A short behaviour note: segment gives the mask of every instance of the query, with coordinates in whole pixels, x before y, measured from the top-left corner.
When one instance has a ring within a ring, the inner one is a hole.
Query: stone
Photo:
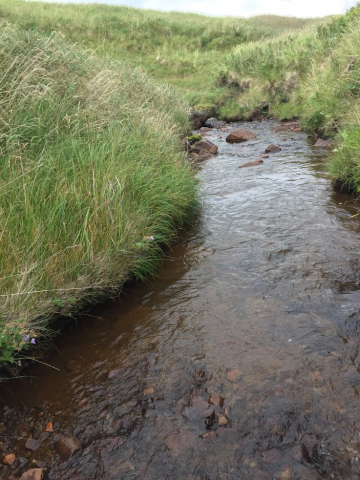
[[[36,451],[41,445],[41,441],[33,438],[28,438],[25,444],[25,448],[29,449],[27,450]]]
[[[205,133],[213,130],[212,129],[211,127],[201,127],[200,130],[201,133]]]
[[[296,131],[301,131],[301,126],[299,122],[289,122],[285,123],[276,127],[275,127],[274,131],[277,132]]]
[[[15,454],[11,453],[6,455],[3,457],[3,463],[10,466],[14,463],[15,459],[16,459]]]
[[[200,438],[204,440],[209,439],[213,439],[217,438],[217,435],[215,431],[211,431],[207,432],[199,436]]]
[[[52,433],[54,431],[52,422],[48,422],[47,427],[46,425],[45,431],[48,432]]]
[[[228,425],[228,421],[226,417],[223,415],[219,415],[218,419],[218,423],[220,426],[224,426]]]
[[[207,119],[205,123],[205,126],[211,128],[220,128],[226,125],[226,122],[224,121],[219,120],[216,118],[212,117],[212,118]]]
[[[219,148],[215,145],[213,145],[213,148],[212,146],[208,153],[215,154],[217,153],[218,149]]]
[[[256,166],[260,165],[264,163],[262,159],[257,159],[257,160],[250,162],[248,162],[238,167],[238,168],[242,168]]]
[[[75,437],[65,437],[58,440],[55,445],[55,450],[64,462],[72,457],[82,449],[82,446],[79,440]]]
[[[147,388],[149,389],[145,389],[143,392],[143,393],[145,396],[154,394],[154,389],[152,388]]]
[[[269,158],[269,155],[268,154],[265,154],[260,157],[264,159]]]
[[[74,373],[74,372],[78,372],[80,370],[80,366],[79,362],[74,359],[70,359],[70,360],[66,362],[65,366],[68,371]]]
[[[280,146],[273,144],[271,144],[265,149],[265,153],[275,153],[281,151],[281,147],[278,147]]]
[[[222,408],[224,403],[224,398],[222,397],[218,394],[214,394],[210,396],[209,401],[210,404],[220,406],[218,407]]]
[[[327,140],[319,138],[314,145],[315,148],[320,148],[329,150],[333,149],[334,145],[334,141],[330,139],[327,139]]]
[[[241,370],[237,369],[233,369],[235,370],[229,370],[226,375],[227,379],[232,382],[235,383],[237,383],[240,379],[243,374]]]
[[[237,129],[229,134],[226,138],[226,142],[229,143],[240,143],[255,138],[256,136],[253,132],[242,129]]]
[[[215,412],[213,408],[209,407],[209,405],[201,396],[197,396],[192,399],[192,405],[184,408],[183,415],[192,421],[203,420],[208,419],[213,420],[215,417]]]
[[[43,480],[45,476],[46,470],[47,469],[41,468],[34,468],[24,472],[20,478],[20,480]]]
[[[192,147],[192,149],[195,153],[199,154],[206,153],[216,153],[218,148],[218,147],[208,140],[202,140],[195,142]]]

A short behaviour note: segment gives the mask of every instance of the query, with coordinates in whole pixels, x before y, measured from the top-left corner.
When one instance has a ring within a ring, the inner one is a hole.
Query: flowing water
[[[213,130],[208,138],[219,146],[219,154],[201,165],[198,173],[204,193],[204,209],[196,226],[170,251],[158,280],[130,289],[120,300],[92,311],[56,343],[58,348],[44,359],[60,371],[34,363],[31,378],[9,382],[0,393],[2,400],[0,434],[17,457],[12,467],[0,467],[2,478],[17,477],[31,466],[34,459],[46,461],[50,480],[186,479],[190,480],[281,479],[358,479],[360,475],[360,356],[359,269],[360,224],[355,215],[359,206],[352,197],[334,193],[325,170],[324,155],[310,146],[306,133],[274,133],[274,122],[246,124],[258,137],[238,146],[224,142],[229,132]],[[82,442],[82,452],[65,462],[53,451],[56,440],[72,435]],[[264,161],[263,165],[252,168],[238,168],[242,163],[258,158],[272,141],[283,149]],[[40,438],[39,448],[32,452],[24,447],[28,437]],[[54,432],[43,434],[48,421],[53,423]]]

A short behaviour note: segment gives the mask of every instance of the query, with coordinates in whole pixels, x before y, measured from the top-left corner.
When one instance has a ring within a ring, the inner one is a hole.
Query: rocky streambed
[[[169,253],[158,280],[131,289],[117,301],[98,307],[81,318],[78,324],[58,339],[56,347],[44,360],[49,366],[34,363],[25,378],[11,381],[1,387],[0,423],[1,478],[76,480],[148,479],[231,480],[359,479],[360,472],[360,373],[359,254],[360,222],[356,215],[360,204],[352,197],[334,192],[326,173],[323,149],[316,149],[297,125],[286,126],[271,122],[215,126],[201,131],[202,142],[212,144],[203,152],[195,142],[190,148],[204,191],[204,209],[196,225],[182,237]],[[252,133],[246,141],[229,143],[239,129]]]

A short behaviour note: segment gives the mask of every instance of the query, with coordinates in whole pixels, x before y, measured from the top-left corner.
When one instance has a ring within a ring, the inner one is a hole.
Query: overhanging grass
[[[161,255],[161,245],[169,243],[176,229],[192,217],[197,207],[196,179],[180,148],[179,134],[188,128],[188,106],[172,89],[157,84],[142,71],[125,64],[111,63],[75,49],[55,34],[46,37],[1,23],[0,28],[0,243],[0,290],[1,308],[0,360],[11,357],[13,350],[20,350],[29,344],[21,339],[26,335],[39,340],[48,334],[48,323],[54,314],[71,315],[84,305],[117,290],[132,274],[142,278],[153,274]]]

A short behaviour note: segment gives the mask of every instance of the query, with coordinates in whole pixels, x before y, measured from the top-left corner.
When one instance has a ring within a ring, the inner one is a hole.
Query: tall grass
[[[236,46],[243,43],[276,36],[286,31],[303,29],[304,25],[320,23],[318,19],[302,19],[274,16],[261,16],[248,19],[228,17],[224,18],[217,18],[188,13],[168,12],[159,12],[118,6],[61,4],[41,2],[25,2],[21,0],[0,0],[0,16],[26,29],[36,29],[47,34],[57,30],[68,39],[86,48],[95,49],[99,55],[109,55],[114,59],[122,60],[126,59],[137,65],[141,65],[153,76],[174,86],[194,105],[207,105],[216,103],[222,97],[223,88],[214,89],[213,75],[221,59],[225,56]]]
[[[35,31],[24,31],[2,21],[0,30],[0,301],[0,361],[10,343],[16,350],[27,345],[21,339],[26,335],[36,339],[48,335],[48,322],[54,314],[71,315],[85,304],[117,290],[133,274],[141,278],[153,273],[161,255],[161,246],[169,243],[176,229],[193,215],[197,206],[196,179],[181,150],[179,135],[188,128],[188,105],[171,88],[155,83],[143,71],[124,64],[102,60],[72,46],[56,34],[44,37]]]

